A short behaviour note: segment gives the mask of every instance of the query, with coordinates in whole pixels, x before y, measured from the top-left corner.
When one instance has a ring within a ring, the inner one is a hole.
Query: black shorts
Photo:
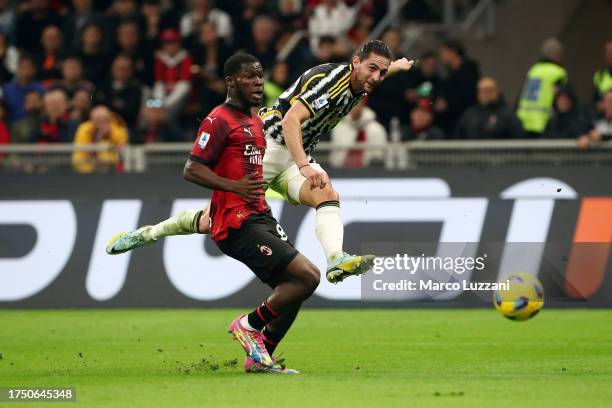
[[[280,225],[270,212],[252,215],[244,221],[239,229],[229,228],[228,237],[216,243],[223,253],[247,265],[262,282],[266,283],[276,276],[284,272],[289,263],[297,256],[298,252],[290,241]]]

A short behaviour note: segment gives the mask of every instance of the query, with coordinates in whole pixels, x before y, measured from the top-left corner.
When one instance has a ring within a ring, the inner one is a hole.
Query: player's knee
[[[339,195],[339,193],[330,186],[329,187],[329,191],[326,192],[326,198],[328,198],[328,201],[338,201],[340,200]]]
[[[317,192],[317,196],[316,203],[318,205],[321,203],[328,201],[339,201],[339,194],[328,184],[327,186],[322,189],[321,189]]]

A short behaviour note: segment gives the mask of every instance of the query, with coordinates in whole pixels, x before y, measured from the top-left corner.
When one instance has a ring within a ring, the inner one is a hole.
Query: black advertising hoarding
[[[488,306],[492,295],[483,284],[500,281],[510,272],[528,271],[537,274],[545,286],[548,303],[557,306],[612,306],[612,270],[609,258],[612,233],[612,186],[603,167],[562,167],[529,169],[448,169],[413,171],[404,173],[380,171],[331,173],[335,188],[340,192],[345,232],[345,250],[352,252],[373,252],[380,256],[375,270],[362,279],[352,278],[336,286],[323,281],[308,305],[315,306]],[[207,206],[210,194],[182,180],[180,174],[169,171],[160,173],[113,175],[0,175],[0,305],[5,308],[60,307],[211,307],[246,306],[260,300],[267,291],[242,264],[223,256],[208,236],[175,237],[127,254],[112,257],[105,254],[104,245],[115,233],[158,221],[182,209]],[[314,211],[280,201],[270,201],[273,212],[298,249],[325,271],[324,255],[314,233]],[[404,289],[398,283],[412,281],[457,283],[457,287],[438,290],[429,286]]]

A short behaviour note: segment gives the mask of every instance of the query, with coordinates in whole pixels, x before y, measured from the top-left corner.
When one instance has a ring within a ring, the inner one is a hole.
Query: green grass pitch
[[[0,386],[73,386],[77,388],[77,403],[54,403],[50,406],[198,407],[243,406],[249,404],[286,407],[312,406],[351,407],[371,406],[440,407],[612,407],[612,310],[555,310],[546,308],[535,319],[519,323],[506,320],[493,310],[421,310],[417,309],[387,310],[304,310],[280,347],[290,366],[303,372],[299,377],[242,373],[243,352],[226,332],[227,324],[241,311],[233,310],[134,310],[0,311]],[[44,403],[23,404],[39,407]]]

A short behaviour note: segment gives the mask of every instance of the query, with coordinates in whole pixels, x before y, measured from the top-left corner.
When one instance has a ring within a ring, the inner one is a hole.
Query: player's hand
[[[390,64],[389,71],[408,71],[414,66],[415,62],[414,60],[409,60],[406,58],[402,58],[394,61]]]
[[[311,184],[311,189],[317,188],[317,187],[322,189],[326,186],[329,181],[328,175],[324,172],[320,172],[314,169],[309,165],[307,165],[300,168],[300,173],[305,177],[310,180]]]
[[[266,184],[264,180],[259,177],[257,173],[251,173],[240,179],[233,182],[232,192],[248,200],[256,200],[259,196],[264,195],[263,188]]]

